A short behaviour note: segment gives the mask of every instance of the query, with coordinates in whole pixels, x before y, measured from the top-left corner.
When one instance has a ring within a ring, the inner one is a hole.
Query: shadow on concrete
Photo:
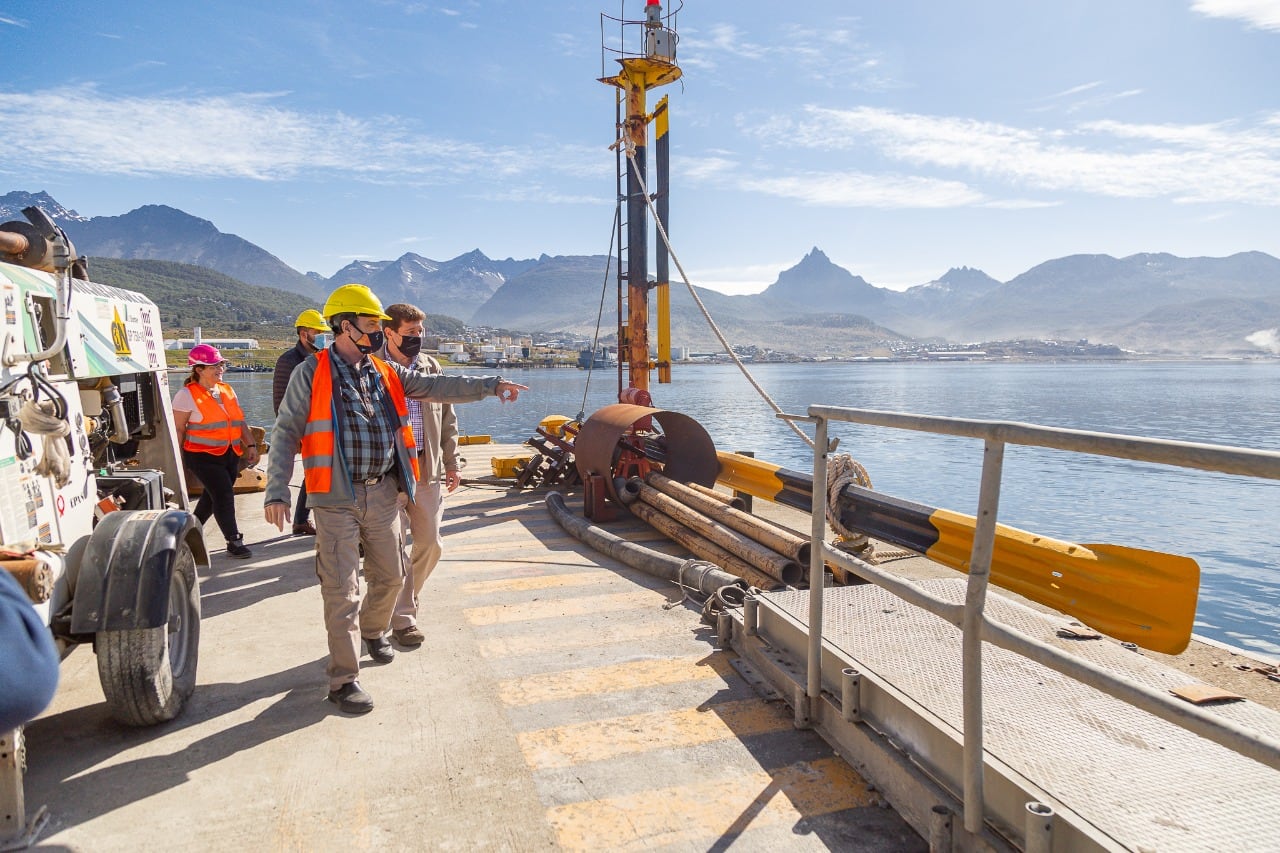
[[[81,707],[36,720],[25,730],[30,758],[25,790],[29,809],[46,804],[51,814],[47,835],[81,824],[158,793],[188,783],[192,773],[235,754],[305,728],[338,711],[328,702],[316,676],[324,664],[319,659],[242,683],[202,684],[179,719],[152,728],[130,729],[110,720],[104,703]],[[144,746],[268,697],[278,698],[253,718],[195,741],[175,752],[141,757],[99,767],[117,754]]]
[[[739,717],[719,713],[733,700],[752,695],[787,718],[794,714],[782,701],[761,699],[736,671],[726,678],[726,687],[698,708],[716,714],[771,778],[718,839],[707,848],[708,853],[722,853],[733,848],[773,799],[784,797],[801,817],[790,827],[794,835],[815,835],[828,850],[873,853],[885,850],[926,853],[928,845],[895,811],[884,806],[879,796],[842,762],[837,772],[823,765],[837,756],[818,732],[785,727],[764,733],[740,730]],[[735,655],[731,652],[716,652],[705,659],[709,662],[720,654]],[[849,797],[851,787],[859,790],[860,797]],[[852,800],[855,804],[838,807]]]
[[[253,557],[246,561],[234,560],[219,552],[212,554],[212,566],[200,574],[202,618],[209,618],[251,606],[274,596],[287,595],[318,584],[315,568],[315,537],[284,535],[252,544]]]

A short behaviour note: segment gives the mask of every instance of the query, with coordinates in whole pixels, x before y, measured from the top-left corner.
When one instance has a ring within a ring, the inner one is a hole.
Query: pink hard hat
[[[207,344],[200,344],[195,346],[190,350],[188,360],[188,366],[194,366],[198,365],[211,366],[222,363],[224,360],[217,349],[211,345]]]

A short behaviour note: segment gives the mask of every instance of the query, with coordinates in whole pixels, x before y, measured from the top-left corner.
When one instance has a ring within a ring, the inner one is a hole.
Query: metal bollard
[[[743,613],[744,625],[744,629],[747,636],[758,636],[758,601],[754,595],[749,594],[744,597],[744,609]]]
[[[932,814],[929,835],[929,853],[951,853],[952,845],[953,812],[946,805],[936,805],[931,808]]]
[[[723,650],[729,649],[731,646],[732,626],[733,622],[731,615],[726,612],[717,613],[716,622],[717,648]]]
[[[805,685],[795,685],[793,692],[794,716],[794,727],[798,729],[812,729],[812,724],[810,712],[810,704]]]
[[[1025,853],[1050,853],[1052,846],[1052,836],[1054,813],[1053,808],[1043,803],[1033,801],[1026,804],[1025,842],[1024,847]]]
[[[841,709],[844,720],[851,722],[861,722],[860,697],[860,673],[852,668],[844,668],[841,673],[842,677],[841,688]]]

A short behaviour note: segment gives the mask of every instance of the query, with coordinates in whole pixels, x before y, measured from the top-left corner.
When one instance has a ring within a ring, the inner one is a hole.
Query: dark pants
[[[293,523],[299,525],[305,524],[309,519],[310,511],[307,504],[307,493],[305,480],[300,484],[299,491],[293,516]]]
[[[203,487],[203,492],[192,511],[202,524],[207,521],[210,515],[214,516],[221,531],[228,542],[238,540],[240,536],[235,516],[234,497],[234,483],[238,476],[240,457],[228,448],[222,455],[183,450],[183,459],[188,469],[198,477]]]

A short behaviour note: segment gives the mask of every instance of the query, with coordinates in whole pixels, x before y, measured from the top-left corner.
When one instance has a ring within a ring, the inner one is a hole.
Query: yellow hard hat
[[[381,302],[367,285],[351,283],[339,287],[330,294],[323,308],[323,319],[329,320],[336,315],[346,313],[373,316],[381,320],[391,320],[383,311]]]
[[[329,327],[324,318],[318,310],[314,309],[307,309],[299,314],[295,322],[295,328],[301,327],[321,331],[329,331]]]

